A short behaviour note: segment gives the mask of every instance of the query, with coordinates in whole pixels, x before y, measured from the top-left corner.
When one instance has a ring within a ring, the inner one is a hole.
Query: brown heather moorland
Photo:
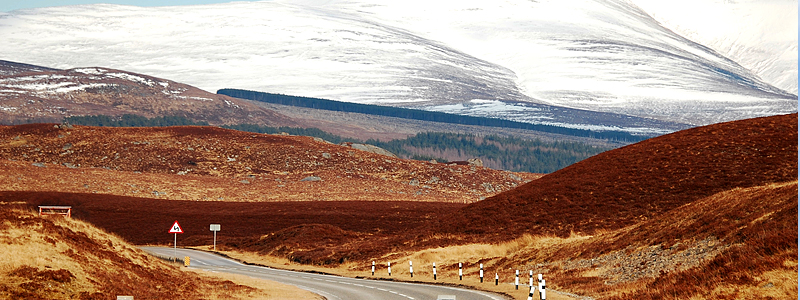
[[[85,222],[56,216],[40,217],[30,211],[14,208],[17,204],[2,202],[0,206],[0,256],[0,299],[113,299],[118,295],[134,295],[136,299],[320,299],[316,295],[298,288],[273,283],[265,284],[255,284],[256,288],[231,281],[217,278],[209,274],[191,272],[148,255],[134,246]],[[243,280],[249,285],[253,282]]]
[[[797,299],[797,114],[716,124],[673,133],[601,154],[472,205],[485,183],[512,189],[515,177],[529,176],[458,166],[412,162],[405,172],[388,158],[297,137],[267,136],[191,127],[172,129],[126,129],[144,135],[129,139],[123,132],[94,128],[55,129],[52,124],[4,128],[1,149],[12,175],[3,175],[2,201],[25,201],[31,205],[65,200],[79,208],[75,216],[109,224],[127,214],[158,225],[147,233],[134,233],[130,230],[100,226],[131,240],[170,240],[165,230],[185,206],[197,206],[180,217],[191,219],[204,217],[182,243],[202,244],[208,241],[207,223],[215,219],[250,219],[231,228],[223,222],[223,230],[232,230],[220,248],[249,260],[301,269],[311,269],[351,276],[367,276],[371,260],[401,264],[410,260],[421,266],[436,262],[442,273],[440,280],[492,290],[492,286],[475,281],[478,263],[499,274],[503,283],[513,282],[514,269],[544,273],[550,290],[603,299]],[[265,193],[277,193],[282,189],[289,192],[271,201],[311,193],[315,200],[382,200],[386,202],[352,201],[272,203]],[[467,280],[458,283],[452,278],[459,262],[465,262]],[[276,149],[260,148],[255,141],[285,138]],[[498,288],[521,300],[528,296],[506,284]],[[421,267],[413,280],[432,281],[430,270]],[[341,192],[324,192],[351,183],[353,187]],[[319,176],[323,181],[301,182],[302,177]],[[241,207],[222,202],[218,199],[241,201]],[[94,140],[91,147],[78,144],[81,139]],[[176,175],[191,168],[194,175]],[[127,198],[144,194],[153,199]],[[403,279],[402,267],[393,279]],[[187,152],[186,147],[210,151]],[[259,192],[242,197],[250,188]],[[324,163],[327,152],[334,163]],[[83,138],[64,140],[70,135]],[[192,134],[173,134],[185,130]]]
[[[456,270],[458,262],[466,262],[467,274],[474,277],[479,262],[488,269],[497,270],[505,282],[513,281],[513,270],[532,270],[546,274],[549,286],[559,291],[605,299],[736,299],[744,298],[797,299],[797,114],[717,124],[674,133],[601,154],[507,192],[464,207],[457,212],[434,219],[428,224],[403,236],[388,237],[384,240],[340,242],[316,250],[304,248],[287,256],[298,262],[322,264],[358,260],[341,266],[343,274],[365,270],[372,260],[398,264],[410,260],[423,266],[436,261],[440,270]],[[233,248],[269,254],[283,246],[274,244],[273,235],[266,235]],[[422,268],[415,280],[431,276]]]
[[[436,224],[436,232],[496,236],[499,240],[517,237],[523,233],[568,237],[571,233],[592,234],[599,230],[615,230],[647,220],[694,201],[728,190],[797,180],[797,143],[798,137],[797,114],[793,114],[709,125],[677,132],[599,154],[512,190],[464,208],[459,213]]]
[[[308,137],[257,134],[212,127],[193,126],[150,128],[122,128],[30,124],[14,126],[0,126],[0,157],[3,168],[10,171],[0,174],[0,191],[54,191],[76,193],[92,193],[176,200],[213,200],[257,202],[276,201],[416,201],[470,203],[517,186],[540,176],[534,174],[499,171],[477,166],[448,165],[395,158],[332,144]]]

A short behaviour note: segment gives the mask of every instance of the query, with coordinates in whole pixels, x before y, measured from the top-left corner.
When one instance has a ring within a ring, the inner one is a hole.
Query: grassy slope
[[[648,283],[643,287],[617,299],[709,298],[720,299],[765,298],[770,299],[797,299],[798,260],[797,243],[798,188],[796,181],[788,184],[777,184],[727,191],[682,207],[663,217],[636,227],[612,239],[617,246],[624,242],[648,245],[670,245],[679,250],[683,244],[711,237],[719,239],[721,253],[707,259],[703,265],[690,269],[667,272]]]
[[[769,183],[790,181],[797,179],[797,114],[716,124],[682,131],[602,153],[512,190],[468,206],[432,227],[434,232],[460,234],[475,234],[483,238],[506,240],[528,233],[538,235],[549,234],[566,237],[573,233],[591,234],[599,230],[614,230],[642,222],[685,204],[732,188],[757,186]]]
[[[590,236],[574,235],[567,237],[525,235],[510,241],[495,243],[481,242],[448,246],[444,244],[416,251],[407,246],[367,259],[354,260],[334,265],[306,265],[288,261],[281,255],[277,257],[248,252],[228,251],[229,255],[248,261],[277,267],[331,273],[354,277],[371,277],[389,280],[411,280],[406,263],[413,260],[415,268],[414,281],[457,284],[509,294],[516,299],[527,299],[527,289],[514,290],[514,270],[521,270],[521,282],[526,283],[529,270],[544,274],[550,292],[549,299],[567,299],[570,294],[589,296],[599,299],[797,299],[797,257],[797,181],[744,188],[736,188],[709,196],[635,225]],[[503,284],[495,288],[492,279],[480,284],[478,276],[480,262],[491,278],[497,272]],[[458,262],[464,263],[464,280],[458,280]],[[437,264],[438,279],[434,282],[430,265]],[[377,273],[372,277],[370,267],[373,260],[377,262]],[[392,277],[386,274],[387,261],[392,263]]]
[[[31,212],[9,208],[8,203],[1,203],[0,208],[0,262],[0,299],[109,299],[117,295],[132,295],[139,299],[315,299],[319,298],[308,292],[286,286],[271,284],[269,289],[254,288],[223,279],[210,277],[186,271],[149,256],[131,245],[84,222],[60,217],[40,217]]]

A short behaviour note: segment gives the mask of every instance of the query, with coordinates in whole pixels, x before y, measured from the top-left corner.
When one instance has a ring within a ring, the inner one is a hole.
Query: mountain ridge
[[[612,0],[530,1],[511,0],[492,6],[476,1],[464,1],[450,6],[406,1],[375,3],[371,0],[352,1],[283,1],[152,8],[93,5],[17,11],[0,17],[2,33],[14,36],[41,35],[40,40],[12,39],[0,49],[14,59],[52,66],[103,65],[180,80],[210,90],[228,87],[355,102],[419,108],[477,116],[493,115],[524,122],[565,125],[561,120],[550,120],[539,108],[543,104],[616,113],[697,125],[796,112],[796,96],[771,87],[745,68],[710,49],[667,30],[630,2]],[[90,28],[83,42],[59,41],[95,53],[87,63],[88,56],[67,55],[68,60],[54,59],[52,37],[70,36],[61,32]],[[166,55],[153,57],[148,45],[160,47]],[[198,45],[197,34],[208,35],[210,43]],[[37,26],[57,19],[59,26]],[[121,47],[132,40],[138,47]],[[569,122],[573,127],[594,125]],[[151,18],[169,14],[171,18]],[[126,36],[122,41],[111,36]]]

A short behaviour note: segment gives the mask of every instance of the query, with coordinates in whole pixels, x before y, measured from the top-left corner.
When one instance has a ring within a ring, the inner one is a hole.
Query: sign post
[[[220,232],[220,224],[210,224],[210,232],[211,230],[214,234],[214,238],[213,243],[214,247],[214,251],[216,251],[216,234],[219,230]]]
[[[169,233],[173,233],[174,235],[174,244],[173,242],[174,248],[174,257],[177,261],[177,244],[176,246],[177,240],[177,234],[180,233],[184,233],[177,220],[176,220],[169,231]]]

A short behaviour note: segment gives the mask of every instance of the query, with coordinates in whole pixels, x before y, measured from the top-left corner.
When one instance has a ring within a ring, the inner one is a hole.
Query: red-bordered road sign
[[[184,232],[180,226],[177,220],[176,220],[169,231],[169,233],[184,233]]]

